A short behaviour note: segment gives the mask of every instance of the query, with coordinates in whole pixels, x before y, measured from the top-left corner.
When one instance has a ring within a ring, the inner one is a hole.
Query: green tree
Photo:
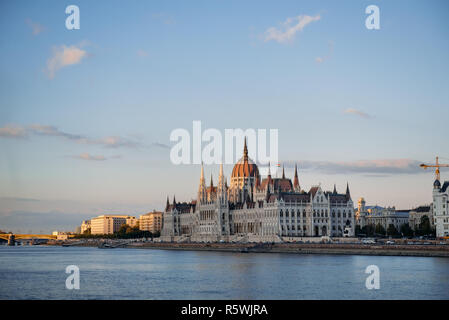
[[[361,227],[358,225],[356,225],[355,230],[355,234],[356,236],[363,233]]]
[[[375,226],[371,224],[369,224],[365,226],[362,229],[362,233],[367,235],[368,236],[373,236],[375,232]]]
[[[386,230],[385,229],[381,224],[377,224],[375,228],[375,233],[380,235],[384,235],[386,234]]]
[[[410,227],[408,223],[406,224],[401,225],[400,232],[402,235],[407,237],[409,236],[413,236],[413,229]]]
[[[387,229],[387,235],[391,236],[395,236],[398,235],[398,231],[394,225],[393,224],[389,224],[388,228]]]
[[[427,235],[432,234],[432,229],[429,217],[427,215],[423,215],[421,218],[418,230],[418,234],[421,235]]]

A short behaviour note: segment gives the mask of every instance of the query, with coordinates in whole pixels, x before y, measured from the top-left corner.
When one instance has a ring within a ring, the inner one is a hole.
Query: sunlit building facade
[[[257,166],[248,156],[247,146],[245,141],[243,156],[234,166],[231,177],[229,187],[221,164],[217,186],[214,185],[212,177],[209,186],[206,185],[203,166],[202,167],[197,197],[195,201],[179,203],[174,198],[171,204],[168,199],[163,216],[162,241],[197,241],[202,242],[231,241],[278,242],[284,237],[341,236],[354,236],[355,224],[354,208],[348,185],[344,194],[338,193],[335,187],[333,191],[323,191],[320,185],[314,186],[307,191],[301,188],[296,167],[293,181],[285,177],[284,169],[281,178],[273,178],[269,172],[266,178],[262,180]]]
[[[120,227],[125,224],[132,225],[137,223],[137,219],[135,217],[127,215],[101,215],[91,219],[91,234],[111,234],[119,231]]]

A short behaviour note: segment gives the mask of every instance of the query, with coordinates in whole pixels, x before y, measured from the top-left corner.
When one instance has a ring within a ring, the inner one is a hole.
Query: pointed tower
[[[349,199],[350,199],[351,195],[350,197],[349,185],[347,181],[346,195],[346,198]]]
[[[211,172],[211,178],[210,182],[211,192],[213,189],[213,176]]]
[[[166,205],[165,210],[167,213],[169,206],[169,196],[167,195]]]
[[[224,176],[223,171],[223,164],[220,164],[219,177],[218,185],[217,188],[218,198],[219,198],[221,203],[223,203],[227,202],[227,182]]]
[[[282,179],[285,179],[285,173],[284,166],[283,164],[282,173]]]
[[[298,177],[297,166],[295,163],[295,168],[294,185],[294,191],[296,192],[300,192],[299,178]]]
[[[176,201],[175,196],[174,194],[173,201],[173,205],[176,206]]]
[[[334,195],[337,194],[336,185],[335,183],[334,186],[333,193]]]
[[[244,142],[244,153],[243,151],[244,160],[246,160],[247,162],[248,158],[248,155],[247,142],[246,136],[245,135]]]
[[[267,185],[268,186],[272,183],[271,174],[271,168],[270,161],[268,164],[268,168]]]
[[[225,186],[224,181],[223,168],[223,164],[220,164],[219,175],[218,188],[218,192],[222,192]]]
[[[205,201],[206,193],[206,185],[204,175],[204,168],[202,163],[201,165],[201,173],[199,186],[198,195],[198,201],[201,202]]]

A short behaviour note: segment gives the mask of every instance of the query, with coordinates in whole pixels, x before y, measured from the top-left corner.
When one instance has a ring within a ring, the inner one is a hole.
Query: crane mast
[[[440,165],[438,156],[436,156],[436,159],[435,164],[428,165],[426,164],[420,164],[420,168],[421,167],[425,169],[430,168],[435,168],[435,174],[436,180],[440,181],[440,172],[439,168],[442,167],[449,167],[449,164],[441,164]]]

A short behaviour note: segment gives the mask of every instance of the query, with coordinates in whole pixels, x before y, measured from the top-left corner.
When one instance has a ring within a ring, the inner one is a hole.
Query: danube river
[[[86,247],[27,246],[17,247],[0,246],[0,299],[449,299],[449,258],[333,255],[318,255],[210,252],[158,250],[146,249],[102,249]],[[380,290],[368,290],[365,286],[366,277],[365,270],[368,265],[378,265],[380,272]],[[80,290],[70,290],[66,289],[66,268],[70,265],[77,265],[80,271]]]

